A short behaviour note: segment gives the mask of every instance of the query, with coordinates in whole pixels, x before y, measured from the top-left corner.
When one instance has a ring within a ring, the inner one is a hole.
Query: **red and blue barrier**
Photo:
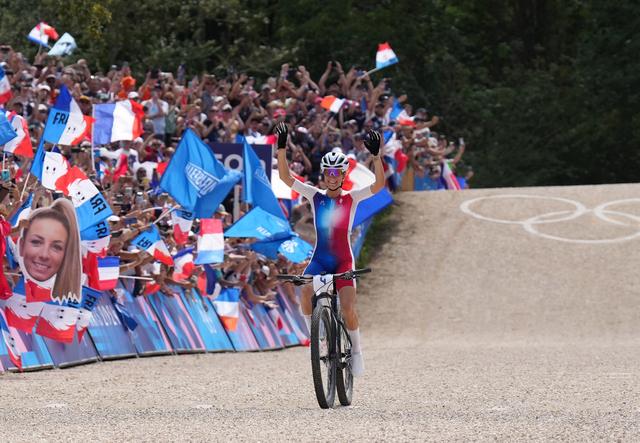
[[[104,293],[97,304],[87,331],[79,343],[76,336],[72,343],[62,343],[33,334],[15,331],[16,345],[22,356],[23,370],[27,371],[66,367],[101,360],[178,353],[275,350],[308,343],[308,332],[297,303],[289,298],[281,287],[275,287],[276,299],[273,305],[251,305],[241,297],[239,304],[239,315],[236,327],[233,331],[225,329],[212,301],[193,290],[188,294],[179,287],[172,288],[175,294],[169,295],[160,292],[146,296],[133,297],[133,280],[121,279],[115,291],[116,297]],[[17,370],[10,360],[4,341],[0,339],[0,373]],[[355,243],[359,252],[371,219],[361,225]],[[299,301],[299,287],[295,296]]]
[[[103,360],[178,353],[275,350],[304,343],[303,322],[296,305],[281,304],[284,298],[278,293],[278,306],[267,307],[263,305],[248,306],[242,298],[239,303],[239,318],[234,331],[226,331],[211,300],[200,295],[195,289],[188,293],[177,287],[172,287],[174,294],[168,295],[160,292],[146,296],[132,297],[133,286],[130,281],[122,279],[116,290],[117,298],[104,293],[97,303],[87,331],[79,343],[76,336],[72,343],[62,343],[33,334],[16,331],[17,348],[22,351],[23,370],[30,371],[57,367],[61,368]],[[0,339],[0,372],[17,370],[10,360],[4,342]]]

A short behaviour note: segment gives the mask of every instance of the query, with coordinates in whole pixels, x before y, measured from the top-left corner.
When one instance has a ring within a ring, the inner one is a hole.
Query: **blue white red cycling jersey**
[[[350,240],[352,226],[358,203],[363,200],[373,195],[369,186],[349,192],[343,191],[339,197],[331,198],[326,195],[326,191],[303,183],[295,179],[291,189],[299,193],[310,201],[313,214],[316,237],[316,243],[311,260],[305,270],[304,274],[316,275],[324,272],[334,274],[354,269],[354,260]],[[354,286],[353,280],[337,280],[336,285],[337,291],[345,286]]]

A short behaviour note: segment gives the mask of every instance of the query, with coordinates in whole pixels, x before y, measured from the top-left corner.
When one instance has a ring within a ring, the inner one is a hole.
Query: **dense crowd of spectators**
[[[111,66],[108,71],[92,70],[84,58],[70,64],[40,52],[32,64],[20,53],[5,45],[0,47],[0,62],[12,86],[13,96],[4,108],[26,118],[34,148],[42,134],[49,110],[55,101],[60,85],[66,85],[84,114],[91,115],[93,105],[127,99],[141,103],[145,112],[143,136],[133,141],[121,142],[95,149],[93,162],[89,139],[74,147],[59,146],[69,163],[82,167],[108,199],[115,215],[109,219],[112,233],[108,254],[121,256],[121,275],[149,276],[154,281],[137,280],[137,296],[157,287],[170,294],[169,282],[179,284],[189,290],[194,287],[202,267],[196,267],[192,277],[174,278],[173,269],[132,248],[130,241],[155,221],[172,253],[186,247],[195,247],[196,235],[191,235],[186,245],[176,245],[171,233],[171,217],[158,218],[175,202],[157,187],[159,178],[174,152],[185,128],[190,128],[212,147],[221,142],[236,142],[240,134],[257,143],[279,122],[284,121],[291,127],[288,154],[292,171],[304,180],[323,187],[319,161],[325,153],[338,149],[367,167],[371,158],[363,143],[363,134],[371,128],[392,136],[384,150],[401,150],[409,159],[401,174],[390,174],[389,185],[392,190],[437,189],[443,165],[460,166],[465,147],[463,140],[455,141],[435,132],[439,119],[423,108],[413,109],[405,95],[394,97],[390,79],[384,78],[376,83],[366,74],[353,67],[345,71],[339,62],[331,60],[316,83],[304,66],[283,65],[277,75],[259,80],[244,73],[235,73],[221,77],[211,74],[187,75],[184,65],[172,73],[150,68],[141,82],[135,78],[128,63]],[[248,301],[269,303],[274,299],[275,273],[300,273],[305,265],[291,263],[282,256],[274,262],[247,248],[248,239],[225,239],[225,263],[217,266],[218,282],[223,286],[241,286]],[[3,197],[0,212],[7,218],[20,206],[23,188],[34,191],[34,206],[47,205],[58,196],[40,186],[33,177],[25,184],[30,161],[7,155],[3,157]],[[294,229],[308,234],[312,225],[308,204],[301,202],[290,212]],[[322,98],[330,95],[346,99],[339,113],[330,112],[321,105]],[[217,210],[214,217],[222,219],[225,227],[231,225],[232,195]],[[402,106],[407,120],[399,122],[389,118],[396,102]],[[457,170],[464,183],[474,174],[469,166]],[[292,287],[287,289],[288,295],[295,301]],[[191,231],[198,231],[197,220]]]

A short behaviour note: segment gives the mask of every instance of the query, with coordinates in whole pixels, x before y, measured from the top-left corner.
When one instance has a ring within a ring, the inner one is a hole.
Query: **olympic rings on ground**
[[[611,206],[627,203],[640,203],[640,198],[633,198],[616,200],[603,203],[593,209],[589,209],[579,201],[557,197],[521,194],[503,194],[497,195],[480,197],[464,201],[460,206],[461,211],[475,218],[496,223],[520,225],[528,232],[547,239],[570,243],[585,244],[605,244],[629,241],[640,237],[640,216],[619,211],[607,209]],[[479,214],[471,209],[472,204],[485,200],[498,200],[501,199],[533,199],[557,201],[573,206],[573,210],[557,211],[545,213],[522,220],[507,220],[490,217]],[[579,218],[587,213],[591,213],[601,220],[615,225],[635,228],[637,232],[625,236],[607,239],[575,239],[546,234],[539,231],[537,225],[565,222]],[[614,216],[621,217],[632,222],[628,223],[611,217]]]

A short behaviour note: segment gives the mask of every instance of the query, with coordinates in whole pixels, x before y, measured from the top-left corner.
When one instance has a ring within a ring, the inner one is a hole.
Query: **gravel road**
[[[360,307],[367,374],[356,382],[353,407],[319,410],[313,392],[307,348],[244,354],[207,354],[133,359],[48,371],[0,376],[0,441],[274,441],[421,441],[640,440],[640,278],[635,266],[639,258],[640,205],[638,184],[609,186],[478,190],[466,192],[401,193],[391,218],[396,227],[371,264],[374,271],[360,286]],[[506,194],[534,195],[538,197],[492,198],[474,201],[466,214],[459,207],[465,200]],[[576,205],[566,200],[579,201],[586,210],[577,218],[556,223],[540,223],[570,215]],[[599,213],[610,219],[604,222],[592,209],[605,202],[620,200]],[[510,221],[534,219],[533,224],[488,222],[487,217]]]

